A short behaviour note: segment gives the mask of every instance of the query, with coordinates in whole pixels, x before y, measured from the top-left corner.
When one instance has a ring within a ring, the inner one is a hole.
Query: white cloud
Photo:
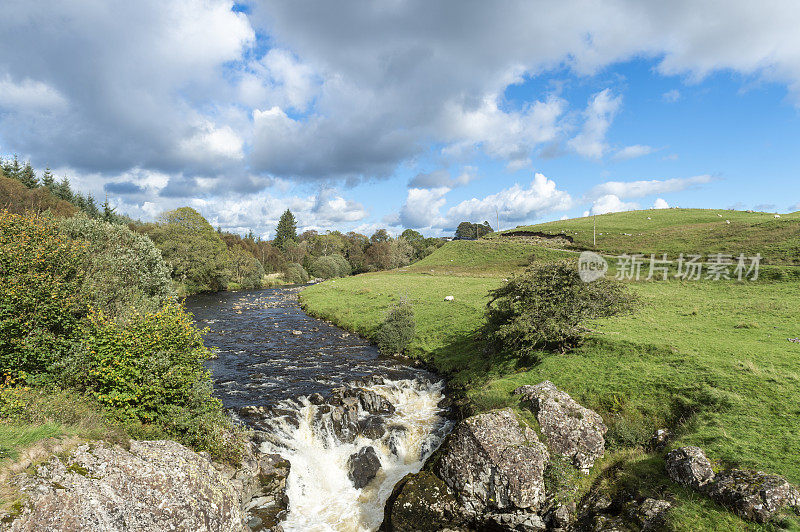
[[[476,167],[471,166],[464,166],[455,178],[451,178],[451,173],[447,170],[442,169],[426,173],[419,173],[407,183],[409,188],[429,188],[427,189],[446,187],[451,189],[456,187],[465,186],[478,179]]]
[[[244,158],[243,149],[243,140],[229,125],[217,129],[212,123],[206,122],[194,136],[184,139],[180,142],[179,149],[183,157],[194,162],[211,166],[228,164],[232,160],[240,160]]]
[[[565,191],[557,189],[556,182],[537,172],[527,189],[517,184],[481,199],[474,198],[461,202],[447,211],[446,219],[449,226],[453,227],[463,220],[478,222],[495,220],[498,213],[501,222],[513,222],[533,220],[547,213],[567,210],[572,207],[573,203],[571,196]]]
[[[624,202],[617,196],[613,194],[607,194],[596,199],[593,203],[591,210],[591,214],[603,214],[615,212],[628,211],[638,209],[639,205],[634,202]]]
[[[54,88],[42,82],[29,79],[25,79],[18,83],[13,81],[7,74],[4,79],[0,79],[0,108],[4,107],[10,110],[17,110],[32,111],[64,108],[67,104],[66,98]]]
[[[291,108],[300,111],[305,111],[311,102],[319,93],[319,80],[311,66],[301,63],[290,51],[273,48],[266,53],[262,58],[251,62],[239,81],[239,95],[242,101],[248,105],[255,108],[276,105],[285,108]]]
[[[621,96],[614,96],[609,88],[591,96],[584,114],[584,123],[580,133],[568,141],[568,145],[580,155],[584,157],[596,159],[602,158],[608,147],[605,140],[606,134],[621,105],[622,100]]]
[[[627,160],[647,155],[656,151],[653,147],[645,145],[640,145],[635,145],[627,146],[617,151],[614,156],[614,159],[619,160]]]
[[[657,198],[654,203],[653,206],[654,209],[668,209],[669,205],[665,200],[661,198]]]
[[[681,97],[680,91],[676,89],[671,90],[666,92],[662,95],[662,99],[666,102],[671,103],[677,102]]]
[[[416,229],[435,226],[440,226],[443,222],[440,214],[440,210],[446,202],[445,195],[451,190],[446,187],[440,187],[431,189],[413,188],[409,189],[406,200],[399,213],[398,223],[404,227]]]
[[[655,194],[662,194],[680,191],[695,186],[708,183],[714,179],[709,175],[700,175],[687,178],[675,178],[664,180],[646,180],[627,182],[610,181],[593,187],[585,196],[589,199],[595,199],[607,195],[613,195],[619,198],[638,198]]]

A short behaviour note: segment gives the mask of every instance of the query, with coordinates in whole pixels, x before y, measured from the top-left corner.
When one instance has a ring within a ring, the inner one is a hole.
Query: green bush
[[[73,240],[87,241],[87,252],[81,265],[83,282],[80,288],[80,298],[91,307],[103,311],[107,316],[120,317],[135,310],[141,312],[155,311],[173,296],[169,268],[164,261],[159,250],[148,237],[131,231],[127,226],[90,219],[84,214],[61,220],[59,226],[62,233]]]
[[[381,353],[389,355],[403,353],[414,337],[415,331],[415,320],[412,307],[406,300],[402,300],[393,306],[389,311],[384,321],[378,329],[375,336],[375,340]]]
[[[602,279],[589,283],[581,281],[576,264],[564,260],[562,262],[534,265],[496,290],[490,291],[487,312],[486,336],[498,349],[534,359],[538,359],[538,351],[543,349],[565,351],[580,344],[588,331],[583,324],[589,319],[615,315],[633,309],[634,296],[621,284],[612,280]]]
[[[301,284],[309,282],[309,276],[305,269],[299,263],[288,263],[283,272],[285,282],[289,284]]]
[[[333,254],[330,255],[318,257],[312,262],[309,273],[314,277],[325,279],[348,276],[351,272],[351,266],[344,257],[339,254]]]
[[[85,273],[83,269],[87,247],[85,242],[71,240],[60,234],[57,224],[51,217],[32,214],[17,215],[0,210],[0,373],[20,377],[33,384],[49,380],[53,364],[72,351],[85,308],[80,295]]]
[[[228,284],[228,290],[239,289],[247,289],[260,288],[262,278],[265,274],[262,264],[249,252],[244,249],[240,246],[234,246],[229,251],[231,270],[230,281]]]

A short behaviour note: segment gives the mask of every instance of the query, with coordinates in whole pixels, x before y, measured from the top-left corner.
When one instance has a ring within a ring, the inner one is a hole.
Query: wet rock
[[[257,406],[249,405],[240,408],[236,413],[242,418],[248,420],[262,420],[266,418],[271,414],[268,408],[261,406]]]
[[[715,476],[710,463],[703,451],[699,447],[693,446],[686,446],[670,451],[666,457],[666,471],[669,477],[677,483],[697,489],[703,489]]]
[[[314,405],[322,405],[324,402],[324,398],[321,394],[317,393],[313,393],[308,396],[308,398],[309,402]]]
[[[129,450],[108,444],[81,445],[63,460],[55,456],[32,471],[18,475],[12,480],[27,498],[20,513],[6,528],[13,531],[147,530],[243,531],[245,522],[235,485],[206,459],[175,442],[167,441],[131,441]]]
[[[389,426],[387,429],[386,443],[392,453],[396,456],[400,455],[400,450],[399,446],[407,434],[408,430],[407,428],[401,425],[394,424]]]
[[[459,422],[443,446],[435,471],[455,492],[467,511],[478,514],[490,509],[498,510],[537,509],[544,500],[544,488],[543,473],[549,457],[545,446],[539,442],[535,432],[527,427],[523,429],[513,412],[509,408],[476,415]]]
[[[358,394],[358,399],[361,406],[364,410],[372,414],[381,414],[388,415],[395,412],[395,408],[390,401],[381,395],[369,390],[361,390]]]
[[[664,530],[667,526],[667,513],[673,505],[668,501],[659,499],[647,498],[640,504],[635,506],[630,513],[630,517],[634,520],[641,526],[643,531],[651,531]]]
[[[375,478],[378,472],[381,468],[381,464],[376,452],[372,445],[361,449],[349,457],[347,464],[348,472],[348,477],[351,481],[356,489],[360,489],[366,486],[371,480]]]
[[[385,421],[381,416],[371,416],[370,417],[359,420],[358,425],[358,432],[365,437],[374,440],[378,440],[382,438],[386,432]]]
[[[717,502],[729,508],[742,518],[761,523],[765,523],[773,518],[786,507],[794,507],[800,509],[800,493],[782,477],[761,472],[731,469],[716,474],[714,480],[707,485],[708,495]]]
[[[440,479],[428,471],[421,471],[416,474],[410,474],[403,478],[395,487],[385,506],[383,523],[380,529],[390,532],[419,532],[438,531],[445,529],[459,529],[467,524],[468,520],[463,509],[449,487]]]
[[[550,449],[555,452],[571,459],[574,465],[584,473],[589,471],[597,459],[603,456],[605,443],[604,436],[607,430],[601,416],[595,412],[580,405],[566,393],[557,389],[551,381],[544,381],[536,385],[522,386],[513,391],[515,395],[521,395],[524,400],[529,400],[539,423],[543,434]]]

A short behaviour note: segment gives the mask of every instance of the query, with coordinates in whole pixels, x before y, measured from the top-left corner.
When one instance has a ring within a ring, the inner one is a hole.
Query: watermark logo
[[[580,253],[578,265],[579,271],[579,275],[582,281],[589,283],[597,280],[603,277],[606,273],[608,269],[608,262],[600,255],[590,251],[584,251]]]

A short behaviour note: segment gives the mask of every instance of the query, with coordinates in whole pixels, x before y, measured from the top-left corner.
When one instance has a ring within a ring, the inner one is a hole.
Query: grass
[[[797,309],[800,304],[800,285],[795,282],[638,282],[630,285],[643,302],[636,314],[599,320],[591,325],[596,331],[582,347],[566,355],[549,355],[536,365],[510,356],[486,355],[479,337],[487,293],[532,254],[550,257],[549,252],[519,243],[511,243],[504,263],[502,243],[490,242],[486,253],[488,268],[480,272],[482,242],[451,242],[407,271],[380,272],[322,283],[302,291],[300,300],[308,311],[370,338],[391,303],[399,297],[406,297],[414,307],[418,331],[408,353],[449,375],[451,385],[463,391],[476,411],[520,405],[511,393],[516,386],[550,380],[580,402],[602,414],[608,426],[608,454],[599,470],[614,462],[613,487],[631,484],[643,495],[676,497],[680,504],[670,515],[677,530],[768,530],[773,525],[759,526],[744,522],[708,500],[671,483],[663,473],[663,455],[641,451],[655,428],[667,427],[677,432],[673,446],[692,444],[701,446],[718,466],[738,465],[780,474],[796,484],[800,483],[800,406],[800,345],[786,339],[800,336]],[[466,257],[464,266],[449,266],[450,258]],[[798,519],[789,517],[784,526],[800,530]],[[454,302],[444,302],[446,295],[454,296]]]
[[[507,234],[521,231],[538,232],[550,235],[565,235],[573,239],[572,247],[579,249],[595,249],[601,252],[615,255],[625,253],[661,254],[666,253],[673,259],[680,253],[743,253],[748,256],[759,253],[764,257],[765,263],[778,264],[800,264],[800,211],[775,217],[773,213],[704,209],[650,209],[608,214],[519,227],[490,235],[489,240],[513,238]],[[596,221],[597,243],[593,245],[594,225]]]

